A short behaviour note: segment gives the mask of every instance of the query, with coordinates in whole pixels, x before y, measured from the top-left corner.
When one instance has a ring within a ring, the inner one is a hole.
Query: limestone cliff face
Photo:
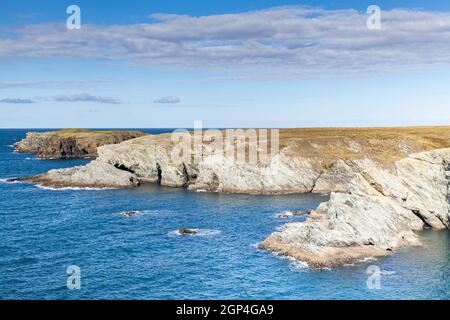
[[[171,134],[148,135],[119,143],[97,147],[98,158],[94,161],[95,166],[69,171],[78,173],[77,185],[93,186],[97,184],[107,185],[116,174],[118,178],[114,185],[126,187],[136,185],[135,181],[144,182],[159,182],[162,186],[185,187],[191,190],[206,190],[216,192],[263,194],[275,194],[308,192],[325,193],[346,191],[349,184],[358,174],[365,172],[366,178],[371,170],[384,168],[391,170],[395,165],[395,161],[407,157],[409,152],[426,150],[438,146],[450,146],[450,128],[434,128],[430,134],[430,128],[358,129],[289,129],[280,131],[280,151],[264,163],[251,164],[228,157],[222,153],[214,154],[204,152],[212,146],[205,142],[201,151],[191,146],[192,159],[196,157],[198,152],[202,152],[201,161],[178,160],[171,155],[178,145],[171,141]],[[67,169],[54,171],[54,178],[59,171],[61,176],[57,184],[71,186],[73,182]],[[124,172],[133,178],[133,182],[120,179]],[[109,176],[103,181],[102,174],[107,172]],[[58,145],[58,152],[66,150]],[[46,184],[51,184],[51,179],[45,179]],[[103,166],[105,170],[97,170]],[[41,145],[37,142],[32,145]]]
[[[292,152],[289,147],[282,148],[280,153],[273,156],[267,164],[254,165],[244,161],[238,161],[222,154],[206,156],[196,164],[189,161],[173,160],[171,155],[175,145],[168,134],[161,135],[150,135],[123,142],[119,144],[102,146],[98,148],[98,158],[93,161],[91,166],[71,169],[53,170],[51,175],[41,175],[27,181],[38,182],[51,186],[54,179],[57,186],[74,186],[73,174],[77,174],[76,185],[89,187],[106,186],[110,183],[113,176],[117,174],[117,181],[113,181],[114,186],[130,187],[136,185],[136,181],[143,182],[158,182],[162,185],[173,187],[185,187],[191,190],[205,190],[216,192],[259,194],[279,194],[313,192],[328,193],[334,191],[342,191],[355,175],[374,163],[370,159],[350,160],[333,159],[327,166],[323,166],[321,159],[308,159]],[[132,179],[122,180],[124,172]],[[102,176],[108,171],[108,176]],[[194,148],[191,153],[195,156]]]
[[[329,201],[320,205],[305,222],[286,224],[282,231],[274,233],[259,245],[263,248],[296,258],[316,267],[327,267],[349,263],[371,256],[386,255],[398,248],[407,245],[418,245],[419,241],[416,232],[426,226],[438,229],[449,228],[448,182],[446,174],[450,161],[450,149],[446,148],[412,155],[395,163],[395,169],[389,170],[375,167],[371,167],[356,175],[347,188],[346,192],[332,193]]]
[[[22,153],[35,153],[40,159],[57,159],[80,158],[91,158],[97,156],[97,148],[102,145],[119,143],[124,141],[144,135],[144,133],[135,131],[98,131],[74,129],[63,130],[50,132],[28,132],[26,138],[18,142],[14,145],[17,152]]]

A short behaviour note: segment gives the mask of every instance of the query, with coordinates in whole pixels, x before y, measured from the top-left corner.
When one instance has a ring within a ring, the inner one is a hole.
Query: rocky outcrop
[[[121,143],[102,146],[97,149],[98,157],[90,166],[73,169],[64,169],[53,171],[51,175],[42,175],[29,180],[34,181],[45,179],[45,183],[50,183],[54,178],[58,185],[64,184],[70,187],[74,182],[72,175],[76,176],[76,184],[90,186],[94,184],[107,185],[133,186],[140,182],[155,182],[165,186],[176,187],[185,187],[191,190],[205,190],[216,192],[258,194],[279,194],[312,192],[319,193],[344,192],[352,180],[360,173],[383,168],[393,168],[395,161],[407,156],[402,152],[407,144],[409,150],[423,151],[438,145],[449,145],[450,129],[443,130],[434,129],[435,135],[431,134],[429,128],[421,128],[408,129],[397,129],[289,129],[280,131],[280,150],[266,161],[253,164],[227,156],[223,153],[207,153],[210,145],[204,142],[199,150],[191,145],[192,158],[186,160],[171,156],[180,144],[171,140],[171,134],[149,135],[129,140]],[[192,161],[199,153],[203,153],[200,161]],[[125,173],[129,179],[123,179]],[[414,134],[419,137],[410,138]]]
[[[172,155],[179,145],[172,141],[170,134],[148,135],[112,145],[105,145],[97,148],[98,158],[85,166],[66,169],[52,170],[44,174],[20,180],[52,187],[132,187],[144,182],[152,182],[167,186],[218,192],[259,194],[277,194],[310,192],[331,193],[330,200],[309,213],[306,221],[286,224],[282,231],[275,232],[260,244],[262,248],[307,262],[311,267],[327,267],[351,263],[370,256],[386,255],[403,246],[420,244],[416,231],[429,227],[438,229],[449,228],[448,185],[446,174],[450,160],[450,129],[446,127],[417,128],[345,129],[290,129],[280,131],[280,152],[269,157],[269,161],[252,164],[220,154],[208,154],[209,143],[203,143],[200,149],[192,147],[191,151],[193,159],[202,152],[201,161],[182,160]]]
[[[27,133],[26,138],[16,143],[14,146],[17,152],[22,153],[35,153],[40,159],[57,159],[80,158],[92,158],[97,156],[97,148],[102,145],[115,144],[144,135],[144,132],[132,131],[99,131],[75,129],[67,129],[63,130],[50,132],[31,132]]]
[[[76,187],[83,188],[122,188],[138,186],[140,182],[132,173],[126,171],[118,170],[113,166],[109,164],[100,162],[93,161],[85,166],[80,166],[64,169],[55,169],[43,174],[24,178],[14,179],[14,181],[29,182],[42,186],[52,188]]]
[[[279,154],[274,155],[267,164],[253,165],[245,161],[239,161],[221,154],[206,156],[198,163],[173,159],[172,155],[175,145],[168,134],[161,135],[150,135],[130,140],[119,144],[103,146],[98,148],[98,158],[92,162],[90,166],[68,169],[54,170],[47,174],[25,179],[31,182],[50,184],[53,179],[58,186],[65,185],[71,187],[74,183],[87,186],[112,184],[127,187],[136,185],[136,181],[145,182],[157,182],[164,186],[177,187],[185,187],[192,191],[199,190],[205,190],[216,192],[257,194],[280,194],[313,192],[328,193],[334,191],[340,191],[349,183],[356,173],[361,172],[369,165],[373,165],[373,161],[366,159],[345,160],[337,159],[332,160],[324,166],[321,160],[308,159],[293,153],[287,148],[282,149]],[[131,179],[123,179],[124,172]],[[113,181],[116,174],[118,181]],[[193,158],[196,150],[192,150]]]
[[[309,215],[308,219],[304,222],[286,224],[281,231],[274,233],[261,243],[260,247],[280,254],[290,256],[303,261],[314,267],[330,267],[354,262],[365,257],[386,255],[403,246],[420,244],[416,231],[429,227],[437,229],[449,228],[448,181],[445,174],[450,162],[450,149],[442,149],[412,155],[395,163],[395,167],[391,170],[377,167],[371,167],[356,175],[347,188],[346,192],[332,193],[328,202],[322,204]]]

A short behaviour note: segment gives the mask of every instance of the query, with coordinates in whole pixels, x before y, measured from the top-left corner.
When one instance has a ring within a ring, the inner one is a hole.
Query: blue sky
[[[295,127],[328,126],[372,126],[444,124],[450,123],[450,14],[450,2],[389,0],[385,1],[177,1],[4,1],[0,13],[0,128],[105,127],[192,127],[195,120],[202,120],[205,127]],[[82,30],[66,30],[66,7],[75,3],[81,7]],[[382,30],[370,30],[366,28],[367,6],[377,4],[382,10]]]

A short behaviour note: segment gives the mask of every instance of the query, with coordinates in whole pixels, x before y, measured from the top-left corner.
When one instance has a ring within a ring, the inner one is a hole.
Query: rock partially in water
[[[310,215],[312,212],[312,210],[305,210],[303,211],[288,211],[294,216],[299,216]]]
[[[282,213],[276,215],[277,218],[282,219],[287,219],[294,216],[301,216],[310,215],[312,212],[312,210],[306,210],[302,211],[286,211]]]
[[[390,170],[374,167],[365,171],[352,180],[345,193],[332,193],[329,201],[321,204],[316,210],[312,211],[306,221],[286,224],[281,231],[275,232],[260,244],[262,248],[306,262],[312,267],[332,267],[356,262],[367,257],[388,255],[398,248],[409,245],[421,245],[415,231],[422,230],[426,225],[438,229],[449,228],[447,193],[448,182],[445,172],[450,161],[450,149],[441,149],[412,155],[395,163],[395,168]]]
[[[179,229],[178,232],[180,235],[194,235],[198,234],[198,231],[193,229]]]
[[[130,210],[132,211],[125,211],[121,213],[122,216],[129,217],[134,216],[140,214],[140,211],[134,210]]]
[[[205,190],[214,192],[254,194],[283,194],[313,192],[318,193],[344,192],[351,181],[360,173],[370,168],[384,168],[393,166],[395,162],[405,156],[399,149],[399,141],[408,143],[414,151],[430,150],[430,146],[449,146],[450,130],[436,127],[429,129],[418,128],[366,129],[284,129],[280,131],[279,152],[268,156],[267,161],[255,163],[237,160],[225,154],[207,152],[212,146],[208,143],[203,143],[201,148],[195,148],[191,146],[192,158],[196,158],[201,150],[202,155],[198,161],[194,162],[178,157],[173,157],[173,152],[180,149],[184,143],[174,141],[171,134],[148,135],[119,143],[102,146],[97,149],[98,157],[95,161],[99,167],[108,164],[122,171],[132,173],[137,180],[144,182],[156,182],[168,187],[185,187],[191,190]],[[90,170],[91,182],[86,178],[86,183],[90,185],[95,179],[103,181],[102,172],[92,171],[93,167],[78,169],[86,172]],[[356,152],[349,145],[359,145],[365,152]],[[66,184],[73,183],[67,174],[59,180],[66,180]],[[258,145],[269,142],[269,141],[258,141]],[[118,171],[111,170],[111,177]],[[114,186],[123,184],[112,181]],[[131,186],[136,184],[129,183],[125,186]]]
[[[51,188],[81,187],[94,188],[121,188],[138,186],[140,183],[135,174],[127,171],[118,169],[115,166],[105,163],[93,161],[84,166],[51,170],[47,173],[35,176],[16,179],[18,181],[27,182]]]

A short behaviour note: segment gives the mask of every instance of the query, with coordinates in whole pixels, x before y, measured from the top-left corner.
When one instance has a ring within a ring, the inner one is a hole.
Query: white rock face
[[[121,188],[133,186],[137,186],[139,181],[134,174],[120,170],[109,164],[94,161],[84,166],[74,167],[72,168],[51,170],[46,174],[24,179],[22,180],[45,186],[57,188],[68,187],[90,187],[101,188],[108,187]]]
[[[251,164],[245,161],[237,161],[224,155],[206,155],[198,162],[178,160],[172,157],[172,151],[175,145],[170,139],[170,135],[149,135],[113,145],[106,145],[98,148],[98,158],[88,166],[59,171],[39,177],[48,181],[54,179],[59,184],[70,186],[75,183],[89,186],[95,183],[129,186],[136,185],[136,179],[142,182],[160,182],[163,186],[180,187],[187,187],[191,190],[203,189],[218,192],[260,194],[278,194],[312,192],[328,193],[332,191],[341,191],[351,180],[355,175],[372,162],[368,160],[354,161],[347,161],[339,160],[327,170],[319,169],[317,163],[313,163],[308,159],[294,155],[284,150],[273,156],[267,164]],[[124,172],[128,178],[133,177],[128,183],[124,177]],[[194,158],[196,150],[191,150]],[[113,181],[116,175],[118,181]]]
[[[414,231],[421,230],[425,224],[437,229],[449,228],[449,206],[447,201],[448,183],[445,172],[450,162],[450,149],[443,149],[413,155],[397,162],[394,171],[373,167],[369,168],[353,179],[344,193],[332,193],[329,201],[320,205],[305,222],[286,224],[282,231],[274,233],[261,243],[261,247],[308,262],[310,265],[320,267],[337,265],[347,263],[373,255],[384,255],[402,246],[420,244]]]

